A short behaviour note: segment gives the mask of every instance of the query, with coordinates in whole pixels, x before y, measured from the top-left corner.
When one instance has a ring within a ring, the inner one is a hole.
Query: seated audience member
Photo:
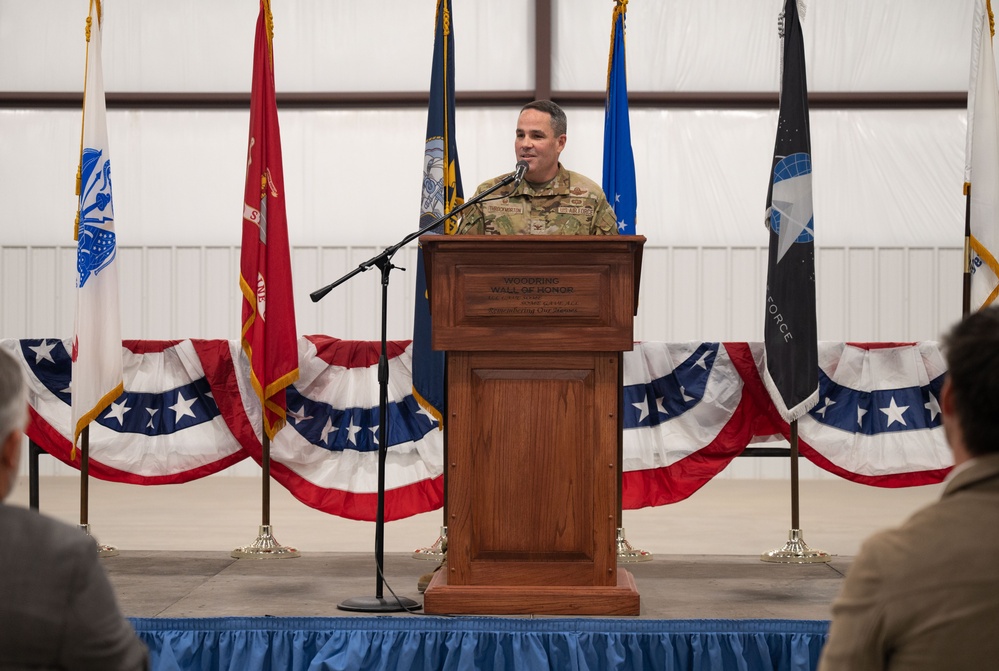
[[[849,571],[840,594],[834,603],[832,623],[819,666],[820,671],[883,669],[978,670],[999,668],[999,307],[990,307],[973,314],[955,326],[943,343],[949,372],[938,400],[945,434],[956,464],[947,480],[941,499],[914,515],[899,528],[877,533],[865,542]],[[928,413],[936,407],[934,399],[927,398]]]
[[[17,475],[27,414],[27,398],[23,374],[16,361],[4,351],[0,351],[0,669],[52,669],[106,671],[126,671],[148,669],[148,652],[120,611],[109,581],[100,562],[94,540],[81,530],[46,517],[34,511],[2,503],[11,492]]]

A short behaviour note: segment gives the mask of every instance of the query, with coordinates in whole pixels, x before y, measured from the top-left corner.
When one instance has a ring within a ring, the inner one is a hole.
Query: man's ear
[[[561,153],[565,146],[567,137],[566,134],[562,134],[557,138],[557,142],[558,152]]]
[[[20,451],[23,436],[23,432],[19,429],[14,429],[0,447],[0,466],[9,469],[16,468],[19,464]]]
[[[955,413],[953,392],[951,384],[950,378],[946,377],[941,391],[940,404],[942,412],[945,417],[953,417]]]

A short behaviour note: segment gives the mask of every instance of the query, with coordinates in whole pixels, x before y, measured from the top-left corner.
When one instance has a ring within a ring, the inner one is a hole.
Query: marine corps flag
[[[995,256],[999,246],[999,96],[993,50],[992,23],[992,10],[988,0],[977,0],[972,28],[971,74],[969,83],[965,191],[968,202],[966,229],[969,238],[971,285],[969,310],[977,310],[992,303],[999,292],[999,264]]]
[[[105,98],[102,70],[102,44],[101,25],[103,14],[100,0],[91,0],[86,31],[87,51],[80,163],[77,179],[78,207],[75,237],[77,241],[77,299],[72,354],[72,425],[74,449],[81,432],[123,393],[122,353],[115,229]]]
[[[782,45],[782,72],[778,126],[767,201],[766,224],[769,230],[769,253],[765,313],[765,358],[764,381],[776,407],[786,421],[791,422],[805,414],[818,400],[818,373],[814,254],[814,235],[809,120],[803,41],[796,0],[787,0],[778,22]]]
[[[261,8],[256,26],[246,178],[244,197],[240,273],[240,288],[242,292],[242,347],[250,363],[250,381],[263,407],[264,430],[271,440],[286,420],[286,387],[298,378],[298,357],[280,139],[273,72],[272,21],[268,0],[261,0]]]
[[[637,194],[634,159],[631,140],[626,71],[625,42],[625,17],[627,9],[627,0],[618,0],[613,13],[605,113],[604,146],[602,188],[610,200],[618,222],[618,230],[620,234],[632,235],[636,233]]]
[[[454,134],[454,50],[453,27],[450,0],[438,0],[436,13],[434,49],[422,183],[420,226],[424,227],[461,204],[463,197],[457,151]],[[418,402],[440,422],[444,409],[444,352],[431,349],[431,322],[424,269],[422,248],[418,252],[412,361],[413,393]],[[434,232],[454,233],[456,222],[450,219]]]

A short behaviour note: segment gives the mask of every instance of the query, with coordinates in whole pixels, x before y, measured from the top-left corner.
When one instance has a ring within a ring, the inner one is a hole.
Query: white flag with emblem
[[[111,174],[101,53],[101,0],[91,0],[87,25],[87,57],[81,154],[78,178],[77,267],[77,298],[75,328],[72,349],[72,419],[74,447],[82,430],[103,412],[123,391],[119,290]]]
[[[999,293],[999,267],[995,255],[999,246],[999,93],[990,25],[992,14],[990,4],[985,0],[979,0],[976,5],[972,31],[971,71],[969,83],[965,190],[970,189],[970,218],[971,248],[970,254],[971,286],[970,309],[976,310],[991,304]]]

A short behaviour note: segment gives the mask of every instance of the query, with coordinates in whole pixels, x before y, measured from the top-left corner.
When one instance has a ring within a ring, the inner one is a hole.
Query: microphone
[[[523,180],[525,175],[529,168],[529,163],[525,160],[521,160],[517,162],[514,173],[513,190],[515,190]]]

